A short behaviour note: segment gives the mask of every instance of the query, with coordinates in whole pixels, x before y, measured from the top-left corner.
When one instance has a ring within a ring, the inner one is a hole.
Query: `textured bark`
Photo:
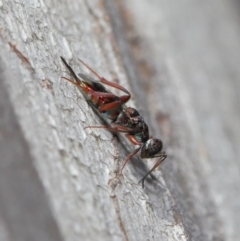
[[[239,146],[240,141],[239,116],[239,87],[240,37],[238,13],[233,1],[185,1],[181,2],[147,1],[46,1],[0,1],[0,26],[1,110],[0,141],[1,145],[0,210],[0,240],[62,240],[130,240],[240,240],[238,231],[240,203]],[[76,88],[63,80],[61,76],[69,76],[60,60],[60,56],[64,56],[76,72],[88,72],[76,59],[81,58],[101,75],[110,80],[116,79],[134,95],[129,105],[136,107],[149,125],[152,134],[163,139],[165,148],[169,156],[165,162],[146,182],[144,190],[137,182],[153,163],[135,158],[124,170],[124,177],[118,174],[127,153],[134,149],[122,136],[118,138],[105,130],[84,130],[85,126],[102,122]]]

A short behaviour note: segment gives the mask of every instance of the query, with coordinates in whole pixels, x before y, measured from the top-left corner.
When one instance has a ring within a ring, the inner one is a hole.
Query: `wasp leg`
[[[131,95],[128,90],[127,90],[123,87],[115,83],[109,81],[102,77],[101,80],[102,83],[112,87],[120,90],[128,94],[130,100]]]
[[[141,149],[141,146],[139,147],[127,156],[127,157],[121,169],[120,173],[122,174],[122,172],[124,168],[127,163],[131,158],[133,156]]]
[[[61,77],[61,78],[66,80],[73,84],[74,85],[80,88],[81,88],[80,85],[80,83],[76,82],[74,82],[74,81],[70,79],[65,77]]]
[[[94,128],[99,128],[106,129],[113,132],[119,132],[126,133],[132,130],[128,128],[123,126],[118,125],[114,125],[114,127],[109,126],[105,125],[102,125],[98,126],[88,126],[83,129]]]
[[[167,155],[165,154],[162,155],[162,156],[156,163],[148,173],[138,182],[139,183],[137,184],[142,183],[142,188],[144,188],[144,182],[147,176],[152,172],[166,159]]]
[[[141,141],[140,143],[136,138],[135,135],[127,134],[125,134],[125,135],[130,142],[135,145],[141,145]]]
[[[89,66],[84,62],[82,60],[78,59],[83,65],[87,68],[97,77],[98,77],[99,81],[102,83],[115,88],[120,90],[128,94],[129,96],[129,100],[131,96],[128,90],[127,90],[123,87],[115,83],[109,81],[102,77]]]
[[[122,171],[127,163],[131,158],[133,156],[141,149],[141,143],[137,140],[136,139],[134,135],[126,134],[125,135],[130,142],[135,145],[139,145],[139,147],[127,156],[127,157],[121,169],[121,174],[122,172]]]
[[[114,94],[102,92],[93,91],[89,91],[89,94],[99,97],[108,98],[116,98],[116,96]],[[80,83],[76,82],[74,82],[74,81],[70,79],[65,77],[60,77],[68,81],[74,85],[81,89],[83,89],[83,88]],[[122,105],[121,101],[119,100],[120,101],[115,101],[111,103],[117,102],[120,104],[116,105],[116,107],[114,107],[114,108],[118,107]],[[104,109],[101,111],[105,111]],[[110,102],[109,104],[111,104]],[[107,108],[106,110],[108,110]]]
[[[118,108],[123,104],[122,101],[118,100],[112,102],[102,105],[104,106],[99,107],[99,109],[98,109],[100,113],[104,112],[105,111],[110,111]]]

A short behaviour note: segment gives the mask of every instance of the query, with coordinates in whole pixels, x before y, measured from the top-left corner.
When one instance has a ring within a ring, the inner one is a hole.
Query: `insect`
[[[153,171],[165,160],[167,156],[163,150],[162,152],[163,145],[161,140],[154,138],[150,138],[147,124],[145,122],[136,109],[125,105],[131,97],[130,93],[123,87],[115,83],[111,82],[100,76],[91,68],[79,58],[79,61],[97,77],[99,81],[96,81],[87,75],[81,73],[77,76],[71,67],[67,63],[63,57],[60,58],[74,79],[75,81],[65,77],[61,77],[70,82],[79,88],[81,92],[95,110],[105,118],[111,121],[111,125],[89,126],[85,128],[103,128],[113,132],[125,133],[125,135],[130,142],[139,147],[128,155],[121,169],[121,172],[131,157],[141,150],[140,154],[141,158],[154,158],[159,157],[159,159],[146,175],[138,182],[141,183],[144,189],[144,182],[147,176]],[[117,96],[108,91],[103,84],[104,84],[122,91],[126,94],[121,96]]]

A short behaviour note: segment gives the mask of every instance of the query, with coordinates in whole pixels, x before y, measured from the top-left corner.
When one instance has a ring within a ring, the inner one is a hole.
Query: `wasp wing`
[[[89,84],[92,88],[94,90],[99,92],[110,93],[100,82],[95,80],[89,76],[85,74],[79,73],[78,76],[85,82]]]

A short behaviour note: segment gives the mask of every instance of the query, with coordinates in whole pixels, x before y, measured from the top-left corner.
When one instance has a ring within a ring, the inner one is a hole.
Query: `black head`
[[[154,138],[150,138],[146,143],[144,143],[141,149],[141,158],[153,158],[161,156],[162,153],[161,153],[163,146],[162,141],[158,139]]]

